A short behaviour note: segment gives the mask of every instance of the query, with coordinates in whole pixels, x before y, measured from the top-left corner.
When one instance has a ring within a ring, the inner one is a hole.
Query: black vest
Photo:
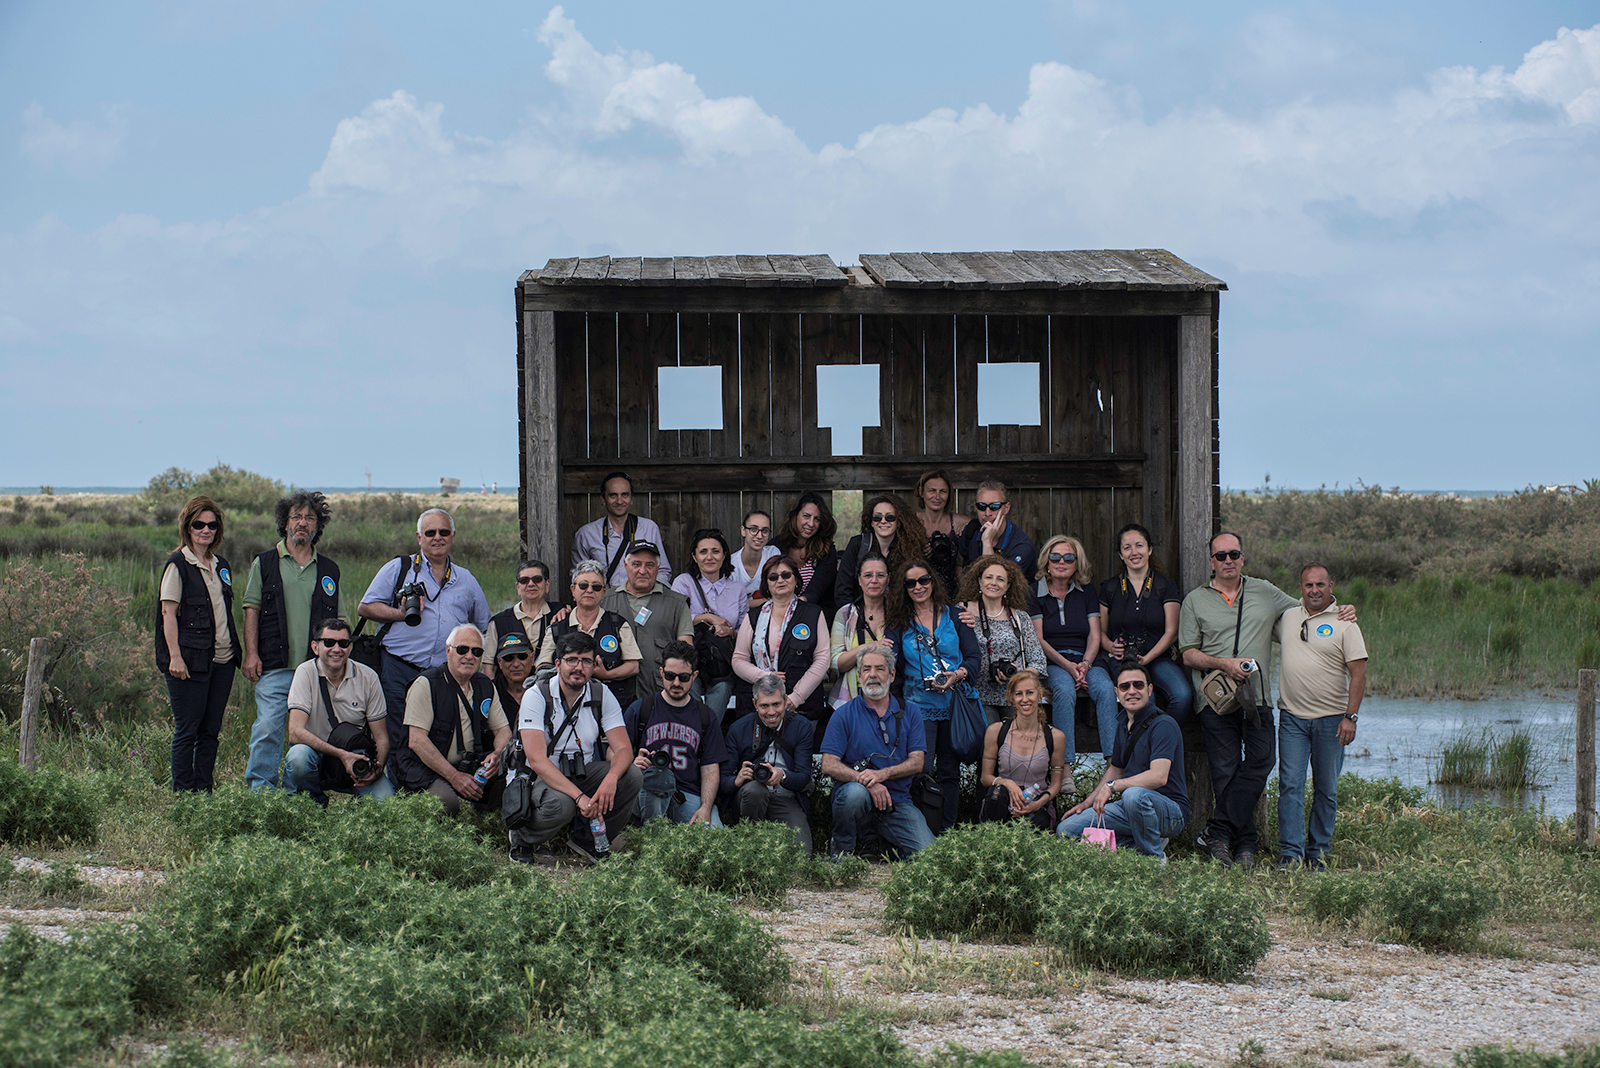
[[[261,580],[261,601],[257,630],[257,651],[264,670],[286,669],[289,665],[287,608],[285,601],[279,552],[275,546],[258,555]],[[314,629],[318,621],[339,616],[338,584],[340,576],[339,566],[324,555],[318,554],[315,562],[317,574],[316,588],[312,596],[309,625]],[[300,650],[304,656],[309,657],[309,650]]]
[[[623,663],[620,639],[621,630],[626,620],[616,612],[603,609],[592,636],[597,646],[595,654],[597,661],[609,671]],[[622,708],[627,708],[635,698],[635,677],[606,682]],[[569,633],[580,632],[575,620],[575,609],[564,621],[550,625],[549,631],[553,637],[553,649],[558,646],[562,637]],[[608,636],[611,640],[611,650],[606,649]]]
[[[215,623],[210,595],[200,569],[187,561],[181,550],[170,554],[165,564],[176,564],[183,585],[177,612],[178,647],[191,677],[204,676],[211,670],[215,649]],[[240,644],[232,617],[232,597],[231,570],[226,559],[217,554],[213,559],[217,574],[221,579],[233,665],[241,661]],[[170,666],[170,655],[164,632],[161,603],[158,597],[155,609],[155,655],[158,669],[165,674]]]
[[[818,640],[828,640],[831,644],[831,637],[822,631],[822,609],[817,605],[802,600],[797,606],[780,643],[776,668],[785,676],[786,690],[791,691],[812,666]],[[817,686],[799,709],[814,721],[825,709],[825,681]],[[758,633],[757,624],[762,609],[758,606],[750,608],[748,617],[753,637]],[[750,698],[753,693],[752,684],[740,678],[736,683],[736,691],[741,697]],[[773,626],[781,622],[774,611]],[[752,663],[757,658],[752,647]]]
[[[535,626],[535,633],[530,634],[525,621],[516,615],[515,605],[491,617],[491,622],[495,630],[497,644],[509,633],[520,633],[527,640],[529,654],[536,656],[541,649],[546,630],[550,628],[550,618],[553,613],[560,610],[560,605],[547,600],[546,605],[549,610],[545,615],[541,616]],[[486,656],[493,657],[498,650],[486,650]]]
[[[434,717],[427,736],[442,757],[448,757],[460,720],[462,693],[445,664],[428,670],[418,677],[428,681]],[[471,717],[476,732],[462,732],[462,751],[470,751],[481,741],[480,759],[493,747],[492,734],[487,722],[487,711],[494,694],[494,684],[483,674],[474,674],[472,680]],[[421,761],[409,744],[410,729],[408,725],[404,731],[402,744],[395,749],[394,758],[399,786],[410,791],[427,790],[439,775]],[[403,708],[397,712],[403,718]]]

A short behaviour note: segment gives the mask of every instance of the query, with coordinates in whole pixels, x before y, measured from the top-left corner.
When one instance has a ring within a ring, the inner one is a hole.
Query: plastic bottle
[[[590,829],[593,837],[596,855],[609,855],[610,845],[604,819],[599,814],[590,818]]]
[[[487,761],[475,771],[473,778],[480,785],[486,785],[489,778],[489,773],[487,769]]]
[[[1036,785],[1030,785],[1024,789],[1023,794],[1024,803],[1030,803],[1039,797],[1041,793],[1040,786]]]

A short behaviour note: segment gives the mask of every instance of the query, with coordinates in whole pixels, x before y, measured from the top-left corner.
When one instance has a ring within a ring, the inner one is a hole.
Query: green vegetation
[[[642,826],[636,833],[640,861],[686,886],[752,899],[773,907],[782,905],[803,853],[788,827],[770,822],[744,821],[736,825],[716,830],[701,825],[681,825],[659,818]]]
[[[77,779],[46,765],[30,772],[22,769],[14,760],[0,756],[0,841],[23,843],[91,843],[97,836],[97,807],[88,788]]]
[[[1536,786],[1542,769],[1532,732],[1524,728],[1517,728],[1504,734],[1496,735],[1485,729],[1477,733],[1467,732],[1446,743],[1441,749],[1434,781],[1446,785],[1513,790]]]
[[[1437,868],[1406,867],[1394,870],[1384,879],[1378,898],[1385,922],[1402,941],[1430,948],[1459,948],[1475,941],[1484,920],[1495,904],[1495,894],[1467,875]]]

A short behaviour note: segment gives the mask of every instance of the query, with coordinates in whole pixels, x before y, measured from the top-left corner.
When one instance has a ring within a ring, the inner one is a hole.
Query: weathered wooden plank
[[[1050,251],[1028,250],[1016,250],[1013,254],[1020,261],[1051,280],[1058,289],[1077,290],[1087,288],[1089,278],[1068,261],[1059,259]]]
[[[682,555],[682,544],[686,537],[686,531],[682,517],[682,495],[678,492],[662,490],[653,480],[654,471],[645,471],[642,476],[636,476],[641,486],[648,488],[641,505],[650,509],[647,514],[660,526],[671,564],[681,569],[687,562]],[[636,493],[636,500],[642,495]]]
[[[567,467],[563,465],[559,548],[551,556],[539,557],[552,568],[561,601],[571,603],[570,586],[571,552],[576,533],[579,528],[604,512],[602,497],[593,485],[584,484],[583,479],[596,483],[611,467],[587,473],[577,479]],[[591,500],[594,509],[591,515]]]
[[[1181,589],[1186,591],[1205,583],[1209,574],[1208,554],[1213,527],[1213,400],[1212,321],[1210,316],[1184,316],[1180,322],[1178,345],[1178,492],[1179,537],[1171,552],[1179,563],[1179,574],[1175,576]]]
[[[617,314],[593,313],[587,317],[589,458],[611,460],[619,458],[620,419],[619,404],[618,318]],[[623,320],[643,319],[643,315],[626,315]]]
[[[983,274],[974,270],[968,261],[968,254],[948,253],[923,253],[924,258],[947,277],[952,288],[961,289],[981,289],[990,287],[993,281]]]
[[[1111,367],[1122,321],[1098,320],[1093,342],[1084,353],[1083,367],[1086,372],[1087,409],[1092,430],[1089,449],[1093,453],[1109,453],[1113,451],[1113,392],[1111,386]]]
[[[1018,426],[1018,452],[1047,453],[1050,447],[1049,423],[1051,412],[1051,372],[1049,356],[1048,318],[1043,316],[1021,316],[1016,318],[1018,326],[1018,362],[1038,362],[1039,426]]]
[[[522,523],[528,552],[557,553],[560,547],[560,505],[561,407],[579,408],[578,404],[559,406],[562,355],[558,351],[562,340],[555,312],[536,312],[526,314],[527,341],[522,394],[523,460],[521,504],[525,510]],[[565,359],[575,362],[571,353]]]
[[[771,317],[771,373],[772,453],[776,456],[803,456],[802,406],[803,386],[799,329],[801,316],[791,313]]]
[[[921,284],[916,274],[906,268],[891,256],[876,254],[864,254],[859,257],[863,267],[879,285],[888,288],[918,288]]]
[[[571,277],[578,265],[579,259],[574,258],[550,259],[535,280],[543,284],[561,284]]]
[[[720,403],[723,420],[723,431],[709,431],[709,451],[711,456],[738,456],[740,452],[740,403],[739,317],[731,313],[709,313],[708,318],[708,363],[722,368],[722,392],[716,403]]]
[[[638,383],[638,393],[645,403],[645,413],[640,428],[646,448],[636,455],[668,458],[682,456],[679,430],[660,430],[658,371],[663,366],[677,366],[679,362],[679,329],[682,316],[674,314],[651,314],[648,318],[648,339],[637,378],[629,378],[628,365],[624,362],[623,379],[625,393],[630,380]],[[624,456],[631,455],[625,449]]]
[[[1173,487],[1176,474],[1176,416],[1174,398],[1177,345],[1176,321],[1169,319],[1141,320],[1138,362],[1143,411],[1142,419],[1143,449],[1147,457],[1140,520],[1152,533],[1166,572],[1175,569],[1176,561],[1172,555],[1177,531]]]
[[[1142,340],[1141,329],[1145,321],[1137,319],[1120,319],[1114,323],[1116,342],[1108,353],[1110,389],[1114,402],[1111,408],[1111,446],[1113,452],[1124,443],[1143,442],[1143,403],[1139,372],[1139,354]]]
[[[609,256],[581,258],[569,279],[570,283],[594,283],[605,279],[609,271],[611,260]]]
[[[1110,261],[1120,263],[1131,288],[1182,291],[1193,288],[1188,282],[1178,277],[1163,265],[1131,250],[1103,250],[1100,255]]]
[[[1061,265],[1062,271],[1082,280],[1082,284],[1092,289],[1125,291],[1129,288],[1127,280],[1123,278],[1118,265],[1107,263],[1094,252],[1075,251],[1070,253],[1056,252],[1051,254],[1052,260]]]
[[[801,321],[802,385],[802,424],[805,456],[824,458],[834,455],[835,445],[832,428],[817,427],[819,412],[819,390],[816,368],[837,364],[856,365],[859,361],[859,317],[825,315],[803,316]]]
[[[771,456],[771,314],[765,312],[740,315],[741,383],[741,456],[747,458],[763,458]]]
[[[893,405],[891,450],[895,455],[926,452],[924,444],[923,403],[923,362],[922,317],[898,316],[893,319],[890,340],[893,368]]]
[[[1050,451],[1059,454],[1086,454],[1093,449],[1092,399],[1087,389],[1088,362],[1084,351],[1093,332],[1094,318],[1075,316],[1051,316],[1049,320],[1051,335],[1051,428]]]
[[[735,257],[739,273],[739,277],[743,278],[747,287],[762,288],[779,286],[781,280],[772,267],[767,257],[763,255],[739,255]]]
[[[1143,475],[1144,455],[1130,453],[1114,457],[1051,457],[1043,459],[1030,455],[993,455],[976,460],[970,457],[932,454],[907,461],[833,458],[816,462],[779,457],[710,458],[656,458],[629,461],[628,470],[643,484],[662,492],[752,492],[751,487],[764,487],[780,494],[821,487],[850,490],[912,485],[928,467],[945,467],[962,491],[962,504],[970,512],[973,485],[997,474],[1014,487],[1025,474],[1028,486],[1102,490],[1114,488],[1138,489]],[[609,467],[604,461],[565,463],[562,488],[565,493],[588,491]]]
[[[956,344],[954,316],[927,316],[923,320],[924,380],[924,451],[945,454],[957,452],[956,373]]]
[[[705,285],[710,280],[706,257],[690,256],[673,257],[672,264],[674,284],[679,286],[692,285]]]
[[[1158,262],[1194,287],[1211,291],[1221,291],[1229,288],[1223,281],[1184,261],[1165,249],[1141,249],[1134,251],[1139,255],[1149,260]]]
[[[780,276],[780,285],[795,288],[811,288],[816,283],[799,256],[788,254],[771,254],[767,258],[772,270]]]
[[[1160,315],[1210,314],[1214,294],[1207,292],[1187,292],[1074,289],[1004,291],[907,288],[905,283],[800,289],[742,289],[742,280],[714,279],[710,284],[672,287],[525,286],[524,310],[589,311],[683,311],[840,313],[870,315],[939,314]]]
[[[890,254],[900,265],[915,276],[919,288],[953,288],[953,280],[949,274],[921,253],[910,252]]]
[[[675,284],[674,258],[670,257],[647,257],[642,259],[639,275],[639,284],[647,286],[671,286]]]
[[[591,456],[588,429],[588,405],[584,399],[588,394],[587,316],[583,313],[568,312],[546,313],[528,313],[524,315],[549,314],[554,316],[555,350],[557,365],[556,396],[562,399],[558,406],[558,455],[564,459],[582,460]]]
[[[887,455],[893,453],[893,359],[891,346],[892,320],[884,316],[860,317],[860,350],[862,363],[879,365],[879,426],[863,428],[863,454],[870,456]]]
[[[1052,491],[1048,486],[1042,487],[1034,481],[1031,472],[1027,475],[1027,483],[1022,483],[1023,473],[1015,470],[995,469],[989,474],[1008,485],[1007,495],[1011,508],[1008,518],[1032,538],[1039,547],[1054,529],[1055,519],[1052,503]]]
[[[642,257],[637,257],[612,258],[609,270],[605,278],[605,284],[615,286],[639,286],[642,267]]]
[[[737,256],[709,256],[705,258],[709,281],[719,286],[732,286],[737,288],[745,286],[744,274],[739,265]]]
[[[811,254],[798,257],[802,265],[812,278],[816,286],[838,287],[848,284],[848,276],[826,254]]]
[[[1024,259],[1018,252],[992,251],[983,255],[1018,279],[1023,289],[1055,289],[1058,285],[1057,281],[1048,273]]]
[[[980,278],[986,287],[998,290],[1013,290],[1026,288],[1023,280],[995,261],[990,254],[979,252],[952,254],[964,267],[976,277]]]
[[[678,359],[680,367],[705,366],[711,364],[709,313],[685,313],[679,316]],[[688,457],[703,457],[711,455],[711,430],[677,430],[679,454]],[[702,402],[710,409],[721,402],[720,390],[716,396],[706,396]]]
[[[986,360],[986,317],[981,315],[960,315],[952,317],[954,323],[956,376],[954,393],[956,436],[956,453],[965,456],[978,456],[990,452],[988,428],[977,423],[978,365]]]

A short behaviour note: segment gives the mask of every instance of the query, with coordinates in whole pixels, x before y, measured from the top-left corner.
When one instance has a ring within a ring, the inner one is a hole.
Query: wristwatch
[[[1353,723],[1357,723],[1359,713],[1346,713],[1342,716]]]

